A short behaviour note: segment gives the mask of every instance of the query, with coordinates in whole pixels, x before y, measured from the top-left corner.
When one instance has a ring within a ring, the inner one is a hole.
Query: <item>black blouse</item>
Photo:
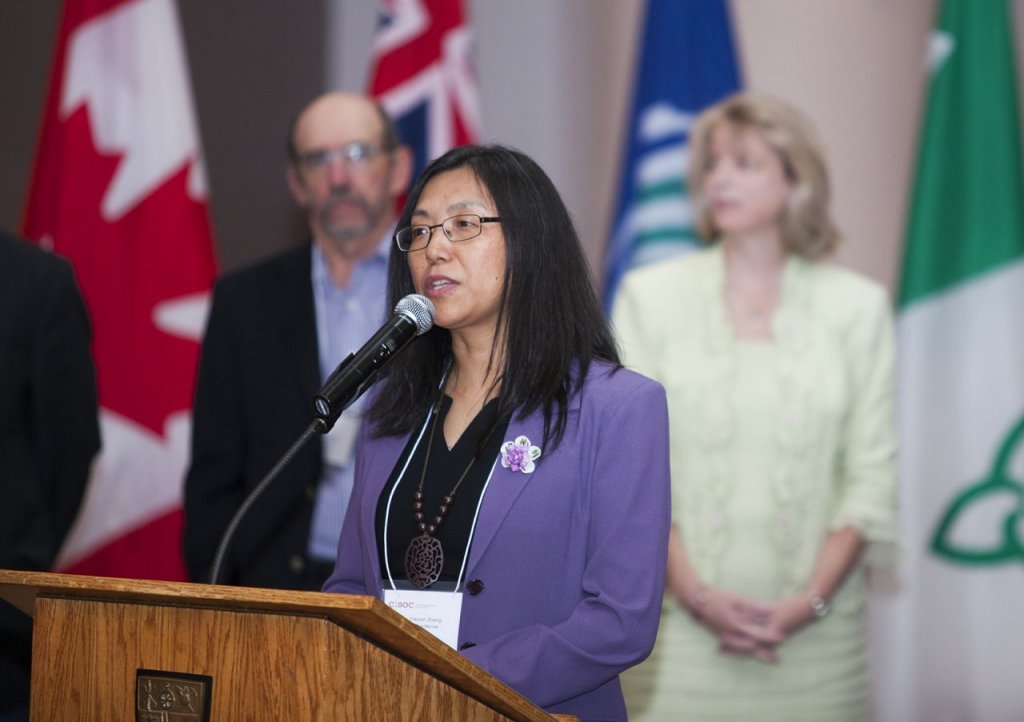
[[[497,420],[497,398],[488,402],[469,425],[450,451],[442,429],[453,400],[444,394],[436,423],[437,427],[430,450],[429,463],[423,486],[423,511],[426,522],[432,523],[445,496],[449,495],[460,475],[472,464],[455,494],[444,521],[434,535],[444,548],[444,558],[439,583],[456,583],[471,541],[470,534],[477,507],[508,428],[508,419]],[[430,429],[428,425],[408,467],[400,480],[399,475],[419,435],[419,428],[411,436],[378,500],[375,522],[383,585],[390,589],[385,556],[385,530],[387,535],[387,558],[393,580],[406,582],[404,560],[407,547],[421,533],[414,515],[414,498],[427,456]]]

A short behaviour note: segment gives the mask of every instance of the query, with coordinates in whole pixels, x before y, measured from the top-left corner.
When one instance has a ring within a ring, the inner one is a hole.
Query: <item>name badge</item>
[[[457,648],[461,614],[462,592],[442,592],[415,590],[394,590],[384,589],[384,603],[407,619],[429,632],[453,649]]]
[[[324,438],[323,454],[325,463],[332,466],[341,467],[347,466],[351,461],[355,444],[359,429],[360,417],[358,413],[354,413],[354,409],[349,408],[337,421],[334,427]]]

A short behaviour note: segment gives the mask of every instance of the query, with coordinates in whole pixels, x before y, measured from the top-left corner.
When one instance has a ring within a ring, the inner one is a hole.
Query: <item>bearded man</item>
[[[306,211],[311,238],[307,244],[218,280],[203,344],[195,398],[191,462],[186,480],[184,550],[190,578],[206,582],[218,545],[229,522],[246,497],[311,422],[311,399],[343,358],[360,347],[385,320],[387,258],[394,226],[396,201],[407,189],[411,172],[411,154],[400,142],[394,125],[380,105],[363,96],[334,92],[316,98],[296,116],[289,133],[286,179],[297,204]],[[352,486],[354,446],[360,407],[358,402],[344,413],[331,433],[304,447],[253,505],[239,525],[218,582],[245,586],[319,590],[334,565],[337,542]]]

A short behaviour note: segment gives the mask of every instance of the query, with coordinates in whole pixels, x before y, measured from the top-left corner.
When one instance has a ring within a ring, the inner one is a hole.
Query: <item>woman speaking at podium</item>
[[[390,362],[373,394],[358,446],[354,491],[340,539],[337,565],[324,591],[376,595],[398,610],[418,609],[413,618],[483,668],[546,710],[574,714],[586,720],[623,720],[627,717],[617,675],[647,656],[655,640],[664,582],[670,506],[666,399],[662,386],[622,367],[592,288],[586,262],[567,210],[548,176],[526,155],[499,146],[463,146],[432,162],[415,184],[399,222],[389,268],[389,305],[412,292],[427,296],[436,308],[435,325]]]

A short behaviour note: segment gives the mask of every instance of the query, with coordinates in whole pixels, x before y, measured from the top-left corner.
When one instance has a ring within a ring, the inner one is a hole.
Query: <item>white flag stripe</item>
[[[683,143],[671,145],[659,150],[648,153],[640,159],[637,165],[637,178],[640,188],[663,183],[667,181],[679,181],[681,185],[687,163],[687,155]]]
[[[391,15],[391,22],[377,31],[374,35],[372,43],[373,55],[378,56],[388,53],[406,43],[410,42],[428,28],[430,18],[429,13],[422,0],[393,0],[394,11]]]
[[[173,299],[157,304],[154,309],[153,318],[154,326],[164,332],[188,340],[196,342],[201,341],[210,308],[210,292],[203,292]]]
[[[917,303],[902,313],[896,325],[900,342],[899,387],[904,398],[901,434],[904,479],[949,479],[948,489],[960,488],[964,481],[977,479],[986,472],[1003,436],[1024,411],[1024,322],[1020,316],[1024,306],[1024,260],[988,274],[932,300]],[[937,394],[947,396],[949,413],[937,417],[929,411]],[[914,398],[925,402],[916,408]],[[971,433],[964,434],[966,420]]]
[[[897,325],[900,343],[898,378],[901,407],[901,535],[912,544],[904,550],[898,589],[880,588],[872,603],[872,670],[878,698],[885,701],[886,719],[938,722],[1007,722],[1018,720],[1024,625],[987,624],[992,619],[1014,620],[1019,616],[1024,593],[1024,560],[984,568],[960,566],[934,554],[928,545],[956,494],[985,479],[1008,432],[1024,413],[1024,326],[1019,315],[1024,306],[1024,260],[989,273],[940,296],[916,303],[902,314]],[[950,540],[968,549],[989,549],[1004,524],[1010,500],[1002,494],[962,515]],[[1013,459],[1012,478],[1024,484],[1024,453],[1018,452]],[[937,398],[945,399],[940,413],[935,413]],[[1017,526],[1017,540],[1024,538],[1024,530]]]
[[[640,266],[663,261],[689,253],[696,250],[697,246],[693,244],[681,243],[677,240],[667,242],[645,243],[637,248],[634,258],[635,265]]]
[[[58,567],[68,566],[120,536],[181,506],[182,502],[182,488],[191,431],[191,412],[182,412],[169,416],[162,438],[138,424],[107,409],[101,409],[100,422],[103,451],[95,465],[81,510],[60,554]]]
[[[659,102],[652,105],[644,114],[640,124],[640,137],[648,142],[655,141],[663,137],[688,133],[697,115],[681,110],[667,102]]]
[[[482,128],[482,117],[476,85],[476,76],[473,64],[473,50],[474,44],[473,33],[468,25],[453,30],[444,37],[442,63],[448,86],[448,91],[459,109],[460,116],[467,127],[468,133],[473,137],[479,136]]]
[[[649,230],[673,227],[684,229],[692,227],[693,219],[692,205],[689,199],[681,194],[678,196],[662,198],[640,204],[636,207],[634,217],[634,229],[641,232]]]

